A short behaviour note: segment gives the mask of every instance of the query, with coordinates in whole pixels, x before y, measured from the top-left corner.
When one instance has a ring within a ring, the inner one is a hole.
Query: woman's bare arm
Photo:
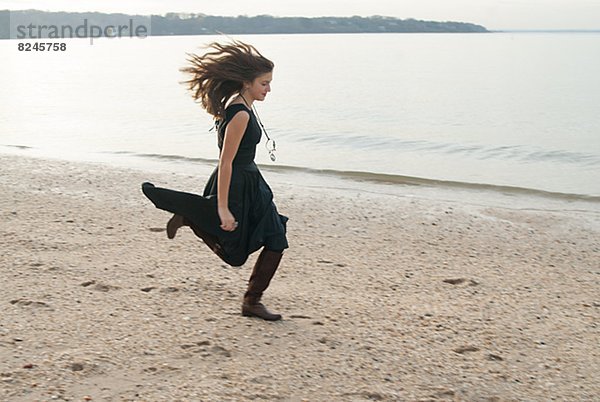
[[[217,190],[218,210],[219,216],[221,220],[221,228],[227,231],[231,231],[235,230],[235,219],[230,211],[228,207],[229,191],[231,180],[232,168],[232,164],[249,121],[250,117],[246,111],[237,112],[228,124],[225,131],[223,145],[219,161]]]

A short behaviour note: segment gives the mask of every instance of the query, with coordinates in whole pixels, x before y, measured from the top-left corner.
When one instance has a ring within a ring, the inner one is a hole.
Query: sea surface
[[[256,102],[257,111],[268,132],[277,141],[277,162],[271,162],[263,143],[259,145],[256,162],[281,175],[299,173],[340,177],[348,180],[381,182],[391,185],[449,186],[545,193],[600,201],[600,33],[490,33],[482,34],[347,34],[307,35],[241,35],[235,37],[253,44],[275,63],[272,91],[264,102]],[[203,52],[201,46],[225,36],[178,36],[116,39],[66,39],[66,52],[18,52],[18,40],[0,40],[0,151],[85,160],[124,160],[136,166],[162,162],[192,172],[199,166],[214,168],[218,155],[212,119],[193,100],[182,82],[186,77],[178,69],[186,65],[186,53]]]

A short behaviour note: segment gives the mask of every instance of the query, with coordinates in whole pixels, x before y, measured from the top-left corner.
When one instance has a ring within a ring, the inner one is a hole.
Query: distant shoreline
[[[0,10],[0,39],[66,38],[65,31],[72,33],[77,28],[83,28],[81,37],[114,37],[115,27],[136,25],[143,28],[147,36],[206,35],[222,34],[236,35],[245,34],[286,34],[369,33],[484,33],[489,32],[485,27],[472,23],[449,21],[441,22],[380,16],[360,17],[275,17],[268,15],[229,17],[190,13],[167,13],[163,15],[132,15],[117,13],[83,12],[49,12],[37,10]]]

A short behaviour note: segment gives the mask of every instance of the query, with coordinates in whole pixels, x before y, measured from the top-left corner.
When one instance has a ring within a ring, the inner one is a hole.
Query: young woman
[[[273,194],[254,161],[256,147],[261,139],[261,123],[253,108],[254,101],[263,101],[270,90],[270,84],[272,79],[273,63],[262,55],[252,46],[239,41],[228,44],[211,43],[208,47],[213,50],[203,55],[190,55],[190,65],[180,70],[191,75],[191,79],[185,82],[193,93],[193,98],[201,103],[202,107],[214,117],[218,135],[219,163],[207,182],[202,196],[194,194],[156,187],[151,183],[142,184],[143,193],[159,208],[174,214],[167,224],[167,234],[170,239],[174,238],[178,229],[183,226],[189,226],[223,261],[232,266],[242,266],[251,253],[263,248],[254,266],[242,304],[242,314],[273,321],[281,319],[281,315],[270,313],[260,301],[279,265],[284,249],[289,248],[286,236],[286,223],[288,218],[279,214],[273,201]],[[274,151],[274,142],[271,147],[270,152]]]

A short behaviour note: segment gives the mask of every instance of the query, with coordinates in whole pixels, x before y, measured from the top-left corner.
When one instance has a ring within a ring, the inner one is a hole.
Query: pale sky
[[[21,9],[35,9],[51,11],[86,11],[119,12],[130,14],[163,14],[167,12],[183,12],[230,16],[245,15],[252,16],[264,14],[276,16],[364,16],[381,15],[405,19],[412,18],[425,20],[470,22],[482,25],[491,30],[518,29],[600,29],[600,0],[203,0],[126,0],[0,0],[0,9],[16,10]]]

